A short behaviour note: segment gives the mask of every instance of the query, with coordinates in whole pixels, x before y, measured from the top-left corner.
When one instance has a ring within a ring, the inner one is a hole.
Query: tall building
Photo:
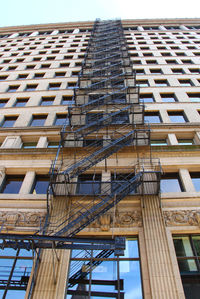
[[[200,19],[157,19],[153,20],[122,20],[49,24],[0,28],[0,140],[1,144],[0,181],[0,252],[0,294],[2,298],[66,298],[78,299],[89,298],[162,299],[199,298],[200,284],[200,65]]]

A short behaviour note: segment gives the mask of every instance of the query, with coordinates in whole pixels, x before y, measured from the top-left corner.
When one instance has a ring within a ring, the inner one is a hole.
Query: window
[[[95,122],[101,119],[102,117],[103,119],[103,113],[87,113],[86,116],[86,124],[91,124],[89,123]]]
[[[187,121],[187,120],[185,116],[183,111],[168,111],[168,114],[171,122],[182,123],[188,122]]]
[[[155,60],[146,60],[146,63],[149,64],[157,64],[157,61]]]
[[[67,115],[65,114],[56,114],[56,117],[54,125],[56,126],[60,126],[64,125],[65,122],[68,122]]]
[[[41,68],[50,68],[50,64],[43,64],[42,63]]]
[[[200,262],[199,258],[200,254],[200,236],[196,235],[186,235],[182,236],[178,235],[180,236],[173,236],[173,240],[176,254],[178,263],[179,269],[181,276],[183,287],[186,299],[192,299],[190,298],[198,299],[199,295],[200,281],[199,274],[200,276]]]
[[[159,87],[164,86],[169,86],[169,84],[167,80],[154,80],[156,86],[161,86]]]
[[[170,64],[178,64],[178,62],[176,60],[170,59],[165,61],[167,62],[165,63]]]
[[[177,101],[177,99],[175,95],[176,94],[170,93],[168,93],[166,94],[163,93],[159,95],[161,96],[163,102],[173,102]]]
[[[196,191],[199,192],[200,190],[200,172],[190,172],[190,175],[194,186]]]
[[[36,79],[43,78],[45,74],[46,73],[35,73],[34,75],[34,79]]]
[[[9,127],[13,127],[15,123],[16,119],[17,121],[17,116],[5,116],[4,120],[1,126],[1,127],[5,128]]]
[[[164,146],[168,145],[167,140],[165,139],[151,139],[151,145],[154,146]]]
[[[162,74],[162,70],[160,69],[150,69],[150,72],[153,74]]]
[[[68,63],[60,63],[60,67],[69,67],[70,64]]]
[[[2,75],[4,76],[0,76],[0,81],[3,81],[7,79],[9,77],[6,75]]]
[[[161,123],[161,120],[159,112],[145,112],[144,119],[145,122],[148,123]]]
[[[200,102],[200,93],[189,93],[187,94],[190,99],[190,101],[195,102]]]
[[[55,77],[65,77],[66,73],[67,72],[56,72],[55,75]]]
[[[36,65],[28,65],[27,64],[26,69],[34,69]]]
[[[129,123],[129,117],[128,112],[121,112],[117,114],[112,116],[112,124],[120,124]]]
[[[42,99],[40,105],[43,106],[47,106],[52,105],[54,100],[55,100],[55,97],[42,97]]]
[[[118,191],[121,186],[127,185],[127,188],[129,188],[128,193],[129,194],[135,194],[137,189],[133,188],[134,184],[130,184],[130,180],[133,179],[133,178],[135,174],[131,173],[112,173],[111,176],[111,188],[112,192]]]
[[[181,86],[193,86],[193,82],[191,80],[187,79],[180,79],[178,80]]]
[[[0,108],[4,107],[6,105],[8,101],[8,99],[0,99]]]
[[[178,139],[178,143],[181,145],[193,145],[194,143],[193,139]]]
[[[17,98],[15,103],[14,106],[17,107],[24,107],[28,101],[30,99],[28,98]]]
[[[49,83],[49,85],[48,89],[51,90],[59,90],[61,85],[61,83]]]
[[[198,68],[189,68],[189,71],[193,74],[200,74],[200,69]]]
[[[77,185],[76,193],[79,194],[100,194],[101,192],[101,174],[81,174],[83,175],[79,175]]]
[[[72,96],[64,96],[63,95],[61,104],[64,105],[68,105],[73,104]]]
[[[136,74],[142,75],[146,73],[145,72],[144,69],[135,69]]]
[[[162,52],[161,55],[164,56],[172,56],[170,52]]]
[[[20,176],[6,175],[6,176],[1,189],[1,193],[8,194],[15,194],[19,193],[22,183],[24,179],[24,176]]]
[[[59,144],[59,142],[55,142],[51,141],[49,142],[48,143],[48,148],[58,148]]]
[[[154,98],[153,94],[140,94],[140,101],[144,102],[145,103],[149,103],[154,102]]]
[[[35,84],[28,84],[25,89],[25,91],[34,91],[37,87],[39,85]]]
[[[193,64],[193,61],[189,59],[185,59],[181,60],[183,64]]]
[[[148,80],[137,80],[136,83],[141,87],[148,87],[149,85],[149,84]]]
[[[171,69],[174,74],[183,74],[186,73],[182,70],[184,69],[177,68],[175,69]]]
[[[28,74],[19,74],[17,79],[22,80],[22,79],[26,79],[28,76]]]
[[[47,193],[47,189],[49,185],[49,177],[44,175],[36,175],[35,181],[32,187],[31,193],[34,194],[45,194]]]
[[[76,82],[68,82],[68,88],[74,88],[76,86]]]
[[[160,183],[161,185],[161,191],[162,193],[169,192],[180,192],[184,191],[179,177],[178,173],[167,173],[162,175]]]
[[[30,126],[43,126],[45,122],[47,116],[45,115],[33,115],[33,116]]]
[[[37,144],[37,142],[23,142],[22,147],[22,148],[27,149],[32,148],[36,148]]]
[[[84,147],[91,146],[99,147],[103,146],[103,139],[84,139],[83,141],[83,145]]]
[[[31,273],[33,262],[33,255],[32,250],[29,251],[25,249],[16,250],[12,248],[6,248],[0,249],[1,263],[1,276],[3,279],[0,292],[0,298],[24,298],[26,293],[26,289],[28,284]],[[5,284],[8,283],[8,285]]]
[[[140,263],[138,242],[137,238],[132,238],[128,237],[126,241],[126,246],[125,255],[121,259],[115,256],[114,253],[110,253],[107,257],[103,257],[101,260],[101,264],[99,264],[95,267],[95,271],[91,271],[86,270],[83,277],[88,277],[89,273],[91,273],[91,280],[87,280],[86,285],[84,284],[85,295],[86,299],[90,297],[88,290],[91,289],[91,298],[99,298],[103,297],[110,298],[122,298],[123,296],[128,298],[129,294],[134,294],[137,289],[137,298],[142,298],[142,289],[140,269]],[[97,253],[93,251],[88,252],[88,255],[84,254],[81,263],[80,260],[80,255],[78,250],[73,250],[71,257],[69,275],[69,283],[67,292],[70,296],[74,298],[79,296],[80,292],[79,281],[75,278],[71,278],[74,268],[79,265],[77,271],[81,270],[85,265],[88,270],[88,266],[91,262],[93,265],[96,261],[88,258],[89,257],[97,257]],[[113,277],[117,277],[117,269],[119,269],[119,275],[120,281],[124,281],[124,286],[123,290],[120,285],[119,294],[116,285],[117,281],[113,281]],[[133,277],[133,270],[134,268],[134,280]],[[111,281],[115,282],[114,284],[109,282]],[[112,258],[109,262],[108,258]],[[98,284],[93,284],[95,282]]]
[[[9,71],[14,70],[18,67],[16,66],[9,66],[7,70]]]
[[[7,91],[10,92],[16,92],[20,85],[11,85],[9,86]]]

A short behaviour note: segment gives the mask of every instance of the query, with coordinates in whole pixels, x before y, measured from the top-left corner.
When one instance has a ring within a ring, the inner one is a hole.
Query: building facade
[[[1,238],[0,293],[3,298],[140,298],[199,298],[200,282],[200,61],[200,19],[157,19],[151,20],[124,20],[66,23],[0,28],[0,149],[1,155],[0,172],[0,212]]]

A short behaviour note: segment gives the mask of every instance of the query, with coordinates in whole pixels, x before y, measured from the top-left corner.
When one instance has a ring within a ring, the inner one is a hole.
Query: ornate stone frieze
[[[135,210],[136,211],[124,212],[120,212],[116,211],[116,213],[105,213],[107,214],[101,216],[90,225],[90,228],[100,229],[102,231],[108,231],[112,228],[122,228],[141,227],[142,225],[142,216],[141,211]]]
[[[164,211],[163,213],[166,226],[188,226],[186,225],[195,226],[199,226],[200,228],[200,210],[176,210],[172,211]]]
[[[0,224],[3,228],[8,227],[39,227],[42,225],[43,225],[45,218],[45,213],[39,212],[35,212],[9,211],[1,211],[0,214]]]

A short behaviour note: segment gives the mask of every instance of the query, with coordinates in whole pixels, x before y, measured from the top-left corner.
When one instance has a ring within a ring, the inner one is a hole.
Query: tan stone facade
[[[174,189],[169,184],[166,190],[161,180],[161,192],[157,195],[130,194],[114,207],[82,230],[78,235],[84,237],[103,237],[124,236],[128,238],[136,237],[139,247],[140,257],[142,296],[137,298],[154,299],[190,298],[185,296],[173,241],[173,236],[200,236],[200,230],[200,151],[200,19],[166,19],[162,20],[124,20],[122,23],[137,81],[140,86],[140,99],[144,100],[146,121],[150,123],[152,145],[150,150],[144,145],[139,148],[127,146],[85,172],[89,174],[101,174],[101,182],[111,181],[113,173],[125,173],[132,170],[139,158],[160,158],[163,175],[163,180],[174,179],[179,182],[180,190]],[[93,26],[93,22],[80,22],[1,28],[0,33],[0,153],[0,182],[1,186],[0,201],[0,217],[1,233],[31,234],[37,233],[44,225],[47,212],[47,196],[43,188],[37,190],[37,182],[45,182],[56,155],[60,137],[61,124],[58,120],[67,117],[69,106],[73,106],[73,89],[76,84]],[[42,250],[37,273],[34,273],[34,263],[24,298],[66,298],[70,256],[69,250]],[[77,179],[75,178],[70,190],[70,196],[50,197],[50,218],[60,222],[60,215],[66,216],[72,203],[79,200],[79,196],[76,192]],[[68,140],[59,157],[57,168],[64,169],[73,161],[85,155],[83,144]],[[6,182],[21,182],[18,191],[6,189]],[[112,127],[109,132],[104,129],[100,132],[105,145],[112,132]],[[33,290],[31,284],[34,275],[36,274]],[[90,197],[85,199],[84,205],[91,201]],[[77,120],[73,118],[75,123],[86,119]]]

